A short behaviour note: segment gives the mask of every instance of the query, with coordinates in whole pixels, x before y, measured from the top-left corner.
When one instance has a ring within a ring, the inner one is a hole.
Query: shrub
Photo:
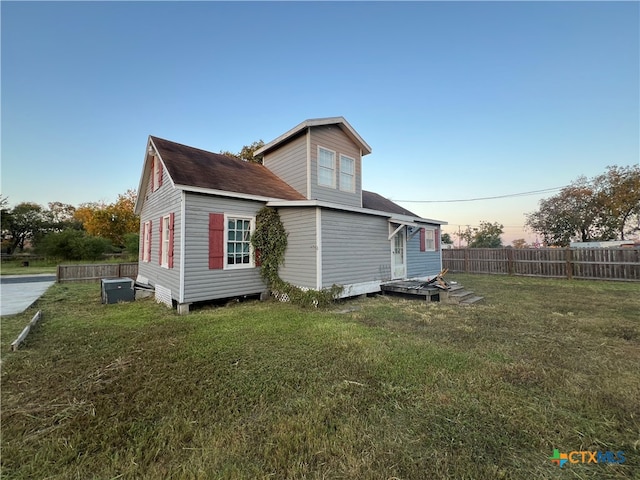
[[[38,250],[44,255],[65,260],[94,260],[101,259],[104,253],[109,253],[112,249],[111,244],[107,239],[89,236],[83,231],[68,229],[61,232],[50,233],[43,237],[39,245]]]

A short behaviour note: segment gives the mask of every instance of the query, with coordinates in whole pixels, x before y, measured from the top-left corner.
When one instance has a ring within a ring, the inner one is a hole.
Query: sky
[[[363,188],[390,198],[423,217],[448,221],[444,231],[451,234],[484,221],[504,224],[503,244],[522,237],[532,243],[536,234],[524,229],[526,214],[537,210],[539,201],[583,175],[590,178],[605,172],[607,165],[629,166],[640,163],[640,2],[632,2],[19,2],[1,1],[1,194],[13,206],[25,200],[45,205],[53,200],[74,205],[97,201],[113,202],[124,191],[138,187],[148,134],[214,152],[235,151],[259,139],[269,142],[306,119],[343,116],[372,148],[373,153],[363,158]],[[507,196],[541,190],[544,194]],[[500,199],[454,202],[496,196]]]

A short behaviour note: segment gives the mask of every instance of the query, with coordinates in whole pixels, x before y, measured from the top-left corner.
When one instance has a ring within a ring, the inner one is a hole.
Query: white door
[[[392,272],[392,279],[406,278],[406,257],[405,253],[406,249],[406,241],[405,230],[401,229],[392,239],[392,260],[391,264]]]

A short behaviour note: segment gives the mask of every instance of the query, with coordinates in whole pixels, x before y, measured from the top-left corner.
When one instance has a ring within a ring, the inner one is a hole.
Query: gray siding
[[[317,271],[316,266],[317,247],[316,232],[316,208],[280,208],[279,213],[288,236],[284,263],[279,270],[280,277],[291,284],[302,287],[316,288]]]
[[[420,234],[416,233],[412,238],[407,241],[407,275],[409,278],[416,277],[435,276],[441,271],[441,251],[430,251],[420,252]]]
[[[138,274],[147,278],[151,285],[160,285],[170,289],[173,300],[178,300],[180,293],[180,269],[181,207],[181,192],[173,187],[166,171],[164,169],[162,186],[152,193],[150,182],[148,182],[144,194],[144,201],[141,212],[140,241],[143,245],[143,224],[150,219],[152,223],[151,234],[151,256],[149,262],[143,262],[141,257],[139,261],[139,269]],[[160,266],[159,258],[160,234],[160,217],[174,212],[174,265],[171,269]],[[145,173],[150,176],[150,171]]]
[[[302,135],[297,138],[287,143],[273,152],[265,155],[263,162],[264,165],[299,192],[306,197],[308,195],[307,188],[307,146],[306,135]]]
[[[312,127],[311,130],[310,150],[311,162],[310,174],[311,178],[311,194],[309,198],[352,206],[361,207],[361,193],[362,189],[361,174],[361,163],[360,150],[337,125]],[[319,146],[332,150],[336,152],[336,189],[319,186],[317,181],[318,171],[317,159]],[[340,153],[355,159],[355,193],[340,191]]]
[[[386,280],[390,277],[391,247],[388,238],[389,232],[387,219],[382,217],[323,209],[321,213],[322,233],[322,264],[323,288],[336,284],[344,285],[364,282]]]
[[[188,303],[244,295],[260,293],[266,288],[261,279],[258,268],[234,269],[209,269],[209,213],[225,213],[230,215],[249,216],[255,216],[257,211],[265,205],[260,202],[187,193],[185,209],[186,223],[185,267],[184,276],[184,302]]]

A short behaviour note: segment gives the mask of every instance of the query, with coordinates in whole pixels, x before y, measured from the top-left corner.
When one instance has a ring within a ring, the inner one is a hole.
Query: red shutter
[[[159,222],[159,251],[158,249],[159,255],[158,264],[162,266],[162,260],[163,240],[163,217],[160,217]]]
[[[158,162],[158,188],[160,188],[162,186],[163,182],[163,167],[161,162],[159,160]]]
[[[260,250],[256,249],[255,252],[255,265],[256,267],[260,267],[261,265],[261,254]]]
[[[440,240],[439,236],[440,232],[439,228],[436,228],[434,231],[434,239],[435,251],[439,251],[440,250],[440,246],[439,244]]]
[[[174,263],[174,224],[175,214],[170,212],[169,221],[169,242],[168,263],[168,267],[173,269]]]
[[[214,213],[209,213],[209,269],[222,269],[224,265],[224,214]]]
[[[155,167],[155,161],[154,157],[151,157],[151,165],[150,184],[151,190],[152,192],[155,191],[154,185]]]
[[[426,235],[425,228],[420,228],[420,251],[422,252],[426,251]]]
[[[151,261],[151,257],[152,237],[152,222],[153,221],[149,220],[149,225],[148,229],[149,241],[147,247],[147,261],[149,262]]]

